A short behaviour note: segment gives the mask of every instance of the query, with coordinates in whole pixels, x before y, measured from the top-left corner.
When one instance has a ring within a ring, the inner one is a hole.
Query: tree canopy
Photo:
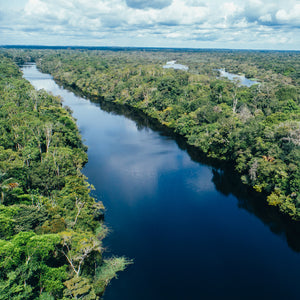
[[[41,70],[52,74],[56,80],[67,86],[77,89],[89,96],[130,106],[138,109],[185,137],[188,143],[197,147],[208,156],[214,158],[232,163],[244,183],[265,194],[270,205],[275,205],[284,213],[289,215],[294,219],[300,219],[300,195],[299,191],[300,181],[300,141],[299,52],[253,51],[175,51],[121,51],[117,52],[76,50],[28,50],[27,55],[34,59]],[[219,77],[217,70],[222,68],[258,80],[259,84],[247,87],[233,81]],[[166,61],[175,59],[189,68],[189,72],[162,68]]]
[[[70,112],[62,107],[61,99],[48,94],[44,90],[36,91],[23,77],[17,66],[10,58],[0,53],[0,137],[1,141],[0,152],[0,189],[1,193],[0,214],[0,299],[98,299],[102,296],[106,286],[119,270],[123,270],[129,261],[124,258],[118,268],[111,268],[111,274],[104,278],[99,272],[107,270],[107,262],[102,257],[103,250],[102,241],[108,231],[99,216],[104,210],[103,204],[90,196],[91,186],[80,171],[87,161],[86,147],[83,143],[75,122]],[[118,264],[120,258],[111,258]],[[74,287],[75,281],[78,288]],[[95,263],[98,269],[96,273]]]

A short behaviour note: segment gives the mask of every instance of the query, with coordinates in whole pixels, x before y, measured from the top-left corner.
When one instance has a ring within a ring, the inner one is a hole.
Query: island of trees
[[[44,90],[36,91],[23,77],[17,65],[9,58],[0,53],[0,191],[1,195],[0,208],[0,299],[48,299],[100,299],[110,280],[130,262],[122,257],[102,258],[103,250],[102,241],[109,229],[103,224],[103,204],[90,196],[91,186],[80,171],[87,161],[86,148],[83,144],[71,112],[62,107],[61,99],[48,94]]]

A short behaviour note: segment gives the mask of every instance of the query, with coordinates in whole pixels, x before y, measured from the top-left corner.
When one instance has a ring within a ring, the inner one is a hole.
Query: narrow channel
[[[134,263],[109,286],[105,294],[104,300],[151,300],[228,299],[232,300],[261,299],[299,299],[300,258],[299,251],[299,228],[280,217],[274,210],[267,208],[257,195],[252,194],[234,178],[234,174],[211,165],[200,159],[195,152],[177,141],[160,129],[153,130],[140,118],[111,105],[93,103],[57,85],[50,75],[40,73],[33,63],[22,68],[25,77],[37,89],[44,89],[63,98],[63,104],[71,108],[88,149],[89,161],[83,171],[95,188],[94,196],[103,202],[107,210],[105,217],[106,222],[112,231],[106,241],[107,255],[124,255],[135,260]]]

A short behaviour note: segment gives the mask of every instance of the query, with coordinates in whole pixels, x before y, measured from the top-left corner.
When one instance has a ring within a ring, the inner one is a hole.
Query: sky
[[[183,0],[19,0],[0,0],[0,45],[35,45],[58,46],[108,46],[131,47],[213,48],[290,50],[300,50],[300,0]]]

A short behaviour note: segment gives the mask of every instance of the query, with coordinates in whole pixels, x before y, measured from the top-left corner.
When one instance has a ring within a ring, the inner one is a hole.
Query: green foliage
[[[95,284],[96,290],[98,294],[102,294],[103,293],[108,282],[114,278],[117,278],[117,273],[124,270],[128,265],[132,264],[132,261],[127,259],[123,257],[112,257],[114,258],[106,259],[104,260],[102,265],[97,269],[95,279]]]
[[[126,51],[122,52],[57,50],[11,50],[17,61],[35,60],[42,71],[50,73],[62,84],[77,89],[93,99],[120,103],[136,108],[185,137],[187,141],[211,157],[231,162],[245,183],[266,194],[268,203],[294,219],[300,219],[300,143],[299,52],[224,51],[180,52],[161,51],[150,52]],[[80,172],[87,160],[86,150],[71,114],[62,107],[60,99],[49,95],[44,91],[36,91],[24,80],[16,67],[7,57],[13,55],[4,49],[0,65],[0,187],[1,191],[0,222],[3,226],[0,243],[0,269],[0,294],[2,299],[63,298],[97,299],[101,296],[110,280],[130,262],[124,258],[102,259],[102,241],[108,230],[98,222],[97,213],[104,208],[88,194],[92,188]],[[216,70],[222,68],[233,73],[242,73],[249,77],[255,77],[260,83],[249,88],[219,77]],[[172,59],[189,66],[189,72],[162,68],[163,63]],[[44,235],[50,238],[49,244],[39,237]],[[98,267],[95,272],[94,263],[96,259]],[[45,242],[45,251],[39,250]],[[31,250],[35,244],[38,250]]]
[[[59,243],[60,239],[58,235],[37,235],[32,232],[21,232],[14,236],[11,240],[7,241],[0,240],[0,269],[1,273],[0,280],[0,294],[13,299],[28,299],[34,296],[37,292],[39,287],[49,289],[49,281],[59,280],[55,276],[46,280],[46,271],[49,272],[53,275],[56,269],[59,271],[59,269],[55,268],[51,271],[51,267],[47,265],[49,258],[53,255],[55,248]],[[55,289],[58,293],[62,287]],[[54,289],[49,291],[55,293]]]
[[[92,300],[97,299],[93,286],[87,278],[83,278],[79,276],[75,276],[69,280],[64,283],[66,285],[67,289],[65,292],[65,296],[70,297],[72,298],[70,299],[77,299]]]
[[[107,101],[112,101],[138,108],[148,115],[186,137],[189,143],[197,147],[211,157],[232,162],[245,183],[249,184],[259,191],[271,195],[277,189],[281,190],[281,202],[278,206],[280,210],[295,219],[300,218],[300,208],[295,200],[299,195],[299,156],[300,136],[299,123],[300,119],[299,76],[299,52],[286,53],[280,52],[236,51],[167,52],[163,51],[148,52],[129,51],[114,53],[107,51],[49,51],[39,54],[38,67],[52,74],[54,78],[64,84],[78,89],[90,97],[98,96]],[[242,73],[249,77],[255,77],[260,83],[249,88],[219,77],[216,69],[224,68],[231,73]],[[161,68],[168,59],[176,59],[189,67],[189,72]]]
[[[102,265],[102,239],[107,235],[107,229],[99,220],[99,211],[104,210],[103,203],[96,203],[89,193],[93,188],[80,172],[87,160],[86,148],[82,143],[75,121],[68,111],[62,108],[61,99],[48,94],[44,91],[35,91],[26,80],[21,78],[21,74],[12,61],[0,54],[0,165],[0,191],[1,195],[0,210],[0,299],[71,299],[78,297],[82,299],[99,299],[101,293],[96,294],[94,284],[95,264]],[[111,279],[107,278],[106,286]]]
[[[0,239],[8,238],[12,236],[14,233],[14,228],[16,224],[16,222],[14,218],[14,215],[18,213],[19,209],[18,207],[11,207],[13,206],[7,207],[3,205],[0,205]]]

